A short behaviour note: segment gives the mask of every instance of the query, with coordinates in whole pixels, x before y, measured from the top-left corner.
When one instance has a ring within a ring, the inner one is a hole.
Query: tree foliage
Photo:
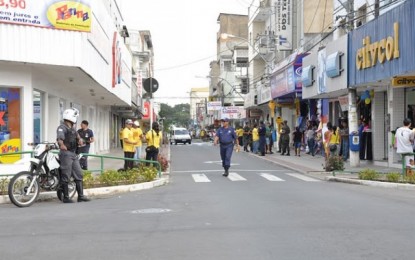
[[[169,105],[164,103],[160,103],[160,110],[159,114],[160,118],[164,118],[164,129],[168,129],[171,125],[188,128],[191,118],[190,113],[190,104],[182,103],[183,104],[178,104],[173,107]]]

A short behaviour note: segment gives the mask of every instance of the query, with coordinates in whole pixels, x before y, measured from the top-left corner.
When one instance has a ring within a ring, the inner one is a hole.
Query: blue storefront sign
[[[351,32],[349,39],[349,54],[348,58],[349,70],[349,75],[348,80],[351,87],[362,85],[392,78],[396,76],[415,73],[415,19],[415,1],[405,1],[404,3]]]

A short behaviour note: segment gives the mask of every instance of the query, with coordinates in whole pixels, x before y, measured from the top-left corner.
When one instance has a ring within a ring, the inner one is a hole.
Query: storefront
[[[360,111],[368,122],[373,133],[373,160],[378,161],[384,161],[385,165],[399,167],[399,157],[392,146],[392,131],[401,126],[404,118],[408,116],[413,117],[414,96],[413,91],[413,77],[415,73],[415,27],[412,22],[415,14],[415,1],[405,1],[400,5],[351,32],[349,36],[349,74],[348,79],[350,88],[357,88],[360,104],[370,105],[366,110]]]
[[[305,126],[305,120],[309,110],[301,108],[307,107],[302,99],[302,83],[301,79],[302,65],[303,58],[309,54],[301,54],[293,53],[286,59],[277,65],[272,74],[270,82],[271,88],[271,97],[277,108],[276,116],[282,118],[282,120],[287,120],[289,126],[292,128],[298,125],[299,127]]]

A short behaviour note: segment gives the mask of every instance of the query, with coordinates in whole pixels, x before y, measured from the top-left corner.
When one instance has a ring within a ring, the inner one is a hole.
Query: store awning
[[[302,89],[302,83],[301,79],[302,69],[302,59],[309,54],[307,53],[303,53],[299,54],[295,52],[286,59],[277,65],[273,72],[271,76],[271,95],[273,99],[283,99],[287,98],[291,99],[296,97],[301,99]]]

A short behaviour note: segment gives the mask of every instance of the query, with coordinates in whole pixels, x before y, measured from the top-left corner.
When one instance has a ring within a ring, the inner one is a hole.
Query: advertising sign
[[[0,23],[8,23],[21,25],[43,27],[47,28],[87,32],[91,32],[91,25],[92,13],[90,5],[90,0],[68,0],[64,1],[58,0],[0,0]]]
[[[293,12],[292,5],[292,0],[276,0],[276,23],[277,45],[277,49],[280,51],[292,50],[292,10]]]
[[[220,111],[222,107],[221,102],[222,101],[212,101],[207,103],[207,110],[210,111]]]
[[[221,116],[222,118],[237,119],[242,119],[246,117],[246,113],[244,108],[236,106],[229,106],[227,107],[223,107],[222,110]]]
[[[142,119],[148,119],[146,120],[150,119],[150,102],[146,101],[145,103],[144,101],[143,110],[143,115]]]

